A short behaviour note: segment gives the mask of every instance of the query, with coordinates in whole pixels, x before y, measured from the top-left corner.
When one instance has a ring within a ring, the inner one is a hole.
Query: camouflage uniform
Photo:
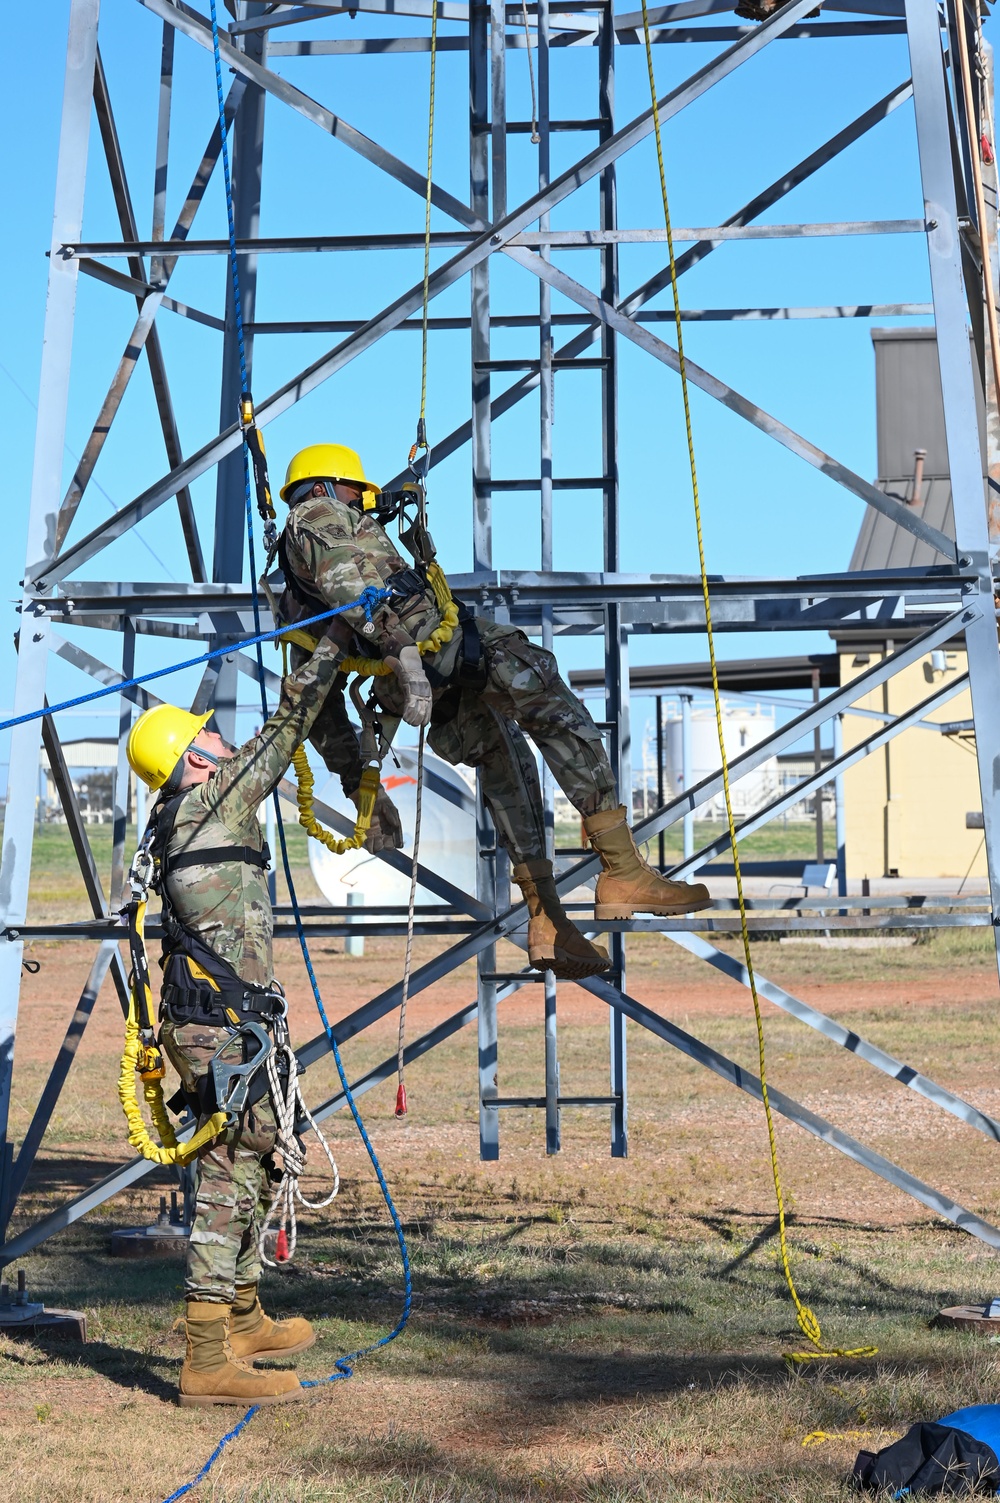
[[[486,686],[474,689],[451,683],[463,641],[460,628],[443,648],[422,658],[434,692],[435,707],[428,738],[431,748],[447,761],[480,768],[484,793],[501,841],[515,863],[544,858],[546,850],[537,765],[524,736],[530,735],[563,791],[583,817],[618,807],[616,784],[600,735],[585,707],[561,679],[553,653],[532,644],[520,630],[476,618],[486,664]],[[408,567],[375,517],[354,506],[325,497],[304,499],[291,507],[285,535],[288,562],[297,579],[331,607],[355,599],[366,585],[382,586],[391,575]],[[381,606],[374,614],[375,635],[353,635],[365,624],[364,610],[349,611],[339,618],[345,651],[366,657],[398,655],[400,648],[428,638],[441,620],[431,591]],[[315,722],[310,739],[330,770],[340,774],[348,795],[356,788],[361,771],[357,737],[345,710],[342,677]],[[394,675],[374,679],[375,692],[390,721],[399,720],[403,696]],[[279,609],[285,620],[303,619],[307,609],[287,588]]]
[[[178,807],[167,851],[168,858],[184,850],[232,845],[263,848],[258,808],[284,775],[294,750],[308,734],[337,675],[337,647],[325,636],[298,670],[284,680],[279,707],[258,733],[204,783],[189,789]],[[256,1284],[261,1273],[256,1245],[268,1179],[266,1160],[277,1135],[269,1100],[265,1095],[239,1125],[202,1152],[198,1162],[196,1215],[191,1229],[185,1290],[188,1300],[232,1303],[235,1285]],[[264,987],[273,984],[272,913],[265,872],[242,861],[183,868],[167,877],[168,894],[177,918],[231,965],[245,982]],[[195,1023],[178,1024],[164,1016],[161,1045],[189,1093],[208,1071],[211,1057],[234,1030]],[[233,1045],[233,1061],[242,1061],[242,1045]]]

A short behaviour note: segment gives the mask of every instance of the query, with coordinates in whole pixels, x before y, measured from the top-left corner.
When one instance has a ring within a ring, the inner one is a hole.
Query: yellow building
[[[870,877],[943,877],[986,876],[987,869],[981,828],[967,828],[967,816],[982,809],[972,730],[946,734],[916,726],[902,733],[844,774],[847,879]],[[859,708],[898,715],[967,671],[965,653],[957,642],[946,652],[933,652],[857,702]],[[859,643],[840,653],[841,682],[845,684],[886,654],[887,642]],[[926,718],[936,723],[953,725],[971,720],[971,698],[967,688]],[[842,726],[845,751],[867,738],[878,726],[870,719],[848,714]]]
[[[981,824],[981,800],[972,728],[957,729],[971,718],[971,696],[966,688],[927,718],[956,728],[950,735],[915,725],[844,774],[847,878],[986,876],[987,869],[981,828],[966,827],[969,814]],[[876,361],[879,487],[907,501],[935,526],[953,537],[951,496],[935,338],[931,329],[872,330]],[[859,708],[898,716],[967,671],[966,655],[961,637],[919,661],[858,701]],[[932,550],[869,507],[850,564],[852,570],[895,568],[942,562]],[[917,634],[910,623],[895,628],[858,629],[836,635],[842,685]],[[867,738],[878,726],[870,719],[848,714],[842,724],[845,751]]]

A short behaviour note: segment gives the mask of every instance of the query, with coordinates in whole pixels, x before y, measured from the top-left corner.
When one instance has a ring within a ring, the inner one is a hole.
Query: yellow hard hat
[[[328,480],[359,484],[367,494],[364,498],[366,510],[374,505],[373,496],[380,493],[380,487],[367,479],[358,453],[346,445],[325,443],[311,445],[294,455],[287,468],[285,482],[280,491],[281,498],[287,501],[292,490],[301,483],[311,480]]]
[[[131,728],[126,749],[127,758],[134,772],[155,792],[168,782],[178,763],[213,714],[212,710],[201,716],[168,704],[162,704],[149,709],[140,716]]]

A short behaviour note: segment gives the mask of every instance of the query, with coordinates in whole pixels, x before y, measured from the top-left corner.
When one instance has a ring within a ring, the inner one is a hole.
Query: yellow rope
[[[772,1175],[778,1211],[780,1260],[800,1330],[817,1350],[784,1354],[796,1364],[824,1357],[868,1357],[876,1355],[877,1347],[864,1347],[848,1350],[823,1347],[819,1320],[799,1297],[790,1267],[784,1202],[773,1119],[766,1078],[764,1030],[752,959],[730,787],[728,761],[726,753],[703,531],[676,269],[647,6],[647,0],[642,0],[644,40],[667,242],[674,315],[702,589],[727,821],[735,874],[744,957],[753,1004],[757,1036],[760,1083],[767,1127]]]
[[[882,1430],[851,1430],[843,1432],[828,1432],[821,1430],[816,1430],[804,1436],[801,1442],[802,1447],[809,1448],[817,1446],[829,1441],[848,1440],[854,1442],[861,1440],[882,1438],[886,1432]]]
[[[145,1158],[163,1165],[185,1164],[195,1157],[203,1146],[216,1138],[226,1127],[228,1119],[225,1113],[217,1112],[186,1142],[178,1143],[163,1100],[162,1083],[165,1070],[158,1045],[145,1045],[140,1038],[136,989],[140,984],[145,991],[146,1015],[150,1016],[152,997],[146,982],[133,974],[130,984],[130,996],[118,1085],[118,1094],[128,1125],[128,1142]],[[143,1083],[143,1095],[160,1139],[160,1144],[155,1143],[148,1132],[137,1098],[136,1073]],[[138,933],[142,939],[146,903],[139,904],[136,922]]]
[[[314,814],[314,780],[305,748],[300,746],[292,758],[298,784],[297,797],[300,823],[310,836],[319,841],[336,855],[363,846],[369,829],[380,784],[377,769],[369,768],[362,773],[358,816],[353,836],[342,839],[334,836],[319,823]],[[417,643],[419,653],[426,654],[436,652],[451,639],[458,622],[458,611],[443,570],[434,562],[427,566],[427,578],[442,618],[440,625],[427,638]],[[385,676],[393,672],[385,660],[348,657],[340,660],[338,666],[345,672],[356,672],[360,677]],[[312,652],[318,640],[307,632],[296,629],[286,633],[281,640],[287,674],[287,643],[292,642]]]
[[[353,835],[344,839],[335,837],[319,823],[314,814],[314,782],[305,747],[300,747],[292,758],[298,783],[297,796],[300,823],[312,837],[336,854],[362,847],[369,829],[380,785],[377,768],[366,768],[362,775],[357,819]],[[432,5],[424,243],[420,406],[416,442],[410,452],[411,466],[419,447],[427,451],[426,418],[428,356],[428,321],[431,231],[433,151],[435,116],[438,7],[436,1]],[[441,620],[429,637],[415,644],[422,655],[435,653],[451,640],[458,622],[458,611],[443,571],[435,561],[427,566],[426,573]],[[362,677],[385,677],[393,672],[383,658],[344,657],[338,665],[344,673],[354,672]],[[287,665],[287,643],[293,643],[310,652],[315,650],[317,638],[302,630],[292,628],[281,639]]]
[[[314,782],[305,747],[300,747],[292,758],[298,782],[297,797],[300,823],[309,835],[337,855],[361,847],[368,833],[380,784],[377,769],[365,769],[361,780],[358,816],[353,835],[345,839],[336,838],[320,824],[314,814]],[[422,319],[421,382],[417,440],[410,452],[411,465],[418,448],[427,449],[426,414],[428,360],[428,321],[431,233],[433,150],[435,116],[438,6],[435,0],[432,7],[424,242]],[[426,574],[441,620],[427,638],[416,643],[421,655],[436,653],[451,640],[458,622],[458,611],[443,571],[435,561],[427,565]],[[345,673],[353,672],[362,677],[385,677],[393,671],[383,658],[352,657],[341,658],[338,666]],[[311,653],[317,645],[317,637],[300,629],[291,629],[280,639],[287,663],[287,644],[292,643]]]
[[[377,769],[368,768],[363,772],[360,787],[359,810],[353,836],[343,839],[336,838],[320,824],[314,814],[314,782],[305,747],[300,747],[292,758],[298,783],[297,796],[300,823],[312,837],[336,854],[362,847],[369,829],[380,784]],[[424,242],[421,368],[421,385],[417,440],[410,453],[411,465],[418,448],[427,449],[426,416],[428,357],[428,318],[431,235],[432,182],[435,111],[438,8],[435,0],[432,7]],[[422,655],[436,652],[451,640],[458,622],[458,611],[443,571],[435,561],[427,566],[426,573],[441,620],[429,637],[415,644]],[[392,673],[391,667],[381,658],[344,657],[338,665],[344,673],[354,672],[362,677],[384,677]],[[312,653],[318,638],[294,628],[282,637],[282,645],[291,642]]]
[[[428,320],[432,189],[433,146],[434,136],[436,80],[436,60],[438,7],[436,1],[432,5],[432,21],[430,50],[429,106],[425,211],[422,329],[421,395],[420,400],[418,434],[425,435],[428,350]],[[422,444],[426,449],[426,437]]]

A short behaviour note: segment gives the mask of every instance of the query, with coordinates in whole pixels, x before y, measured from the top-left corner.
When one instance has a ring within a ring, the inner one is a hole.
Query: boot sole
[[[648,914],[654,916],[674,916],[697,912],[712,907],[713,901],[710,897],[696,903],[685,901],[676,904],[639,906],[626,905],[595,905],[595,919],[606,920],[630,920],[637,914]]]
[[[576,980],[605,973],[612,969],[610,958],[607,962],[596,961],[591,963],[570,961],[561,961],[554,957],[548,958],[531,959],[529,963],[534,970],[541,972],[550,971],[558,980]]]
[[[248,1396],[239,1397],[224,1395],[194,1395],[178,1394],[178,1407],[193,1408],[220,1406],[234,1406],[245,1407],[271,1405],[304,1399],[310,1396],[310,1391],[300,1387],[276,1395]]]
[[[279,1359],[288,1356],[296,1355],[312,1347],[317,1341],[317,1335],[313,1334],[309,1339],[292,1346],[240,1353],[233,1347],[234,1353],[241,1361],[255,1363],[259,1361]]]

